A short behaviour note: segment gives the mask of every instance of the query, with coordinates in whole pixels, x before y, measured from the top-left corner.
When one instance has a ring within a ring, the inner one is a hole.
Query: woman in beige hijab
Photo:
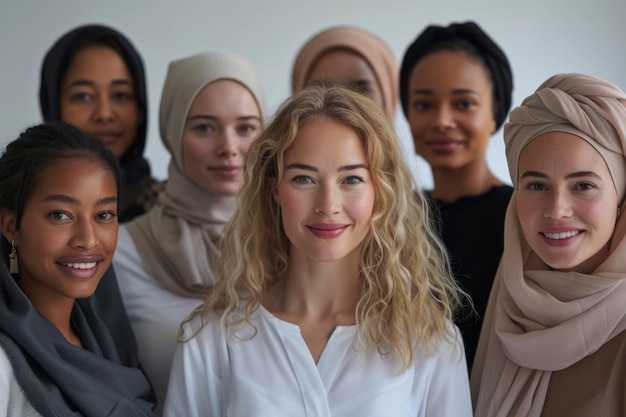
[[[292,69],[292,91],[296,92],[307,86],[309,82],[320,79],[335,83],[343,84],[356,91],[361,92],[381,106],[389,119],[393,122],[398,101],[397,72],[397,62],[391,49],[381,38],[361,28],[349,26],[337,26],[321,31],[309,39],[302,47],[298,53]]]
[[[508,163],[515,190],[507,212],[505,230],[505,249],[492,292],[471,378],[475,416],[626,416],[626,221],[623,216],[626,181],[626,95],[617,87],[605,81],[584,74],[559,74],[547,80],[511,114],[504,131]]]
[[[171,157],[167,184],[156,206],[146,214],[121,228],[114,263],[124,301],[137,338],[140,360],[156,391],[159,408],[163,404],[172,356],[181,322],[193,309],[201,304],[215,279],[214,264],[223,232],[235,209],[236,195],[243,183],[243,160],[252,141],[260,133],[263,122],[262,89],[260,79],[249,61],[237,55],[218,53],[203,53],[172,62],[169,67],[160,104],[160,135]]]

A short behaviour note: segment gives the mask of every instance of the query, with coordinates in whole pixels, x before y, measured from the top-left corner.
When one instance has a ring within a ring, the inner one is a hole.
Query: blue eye
[[[349,176],[351,177],[347,177],[345,181],[348,184],[353,185],[358,184],[364,182],[362,178],[357,176]]]
[[[308,176],[300,175],[293,177],[292,181],[299,184],[312,184],[313,182],[313,180]]]
[[[527,184],[525,188],[532,191],[541,191],[546,189],[545,185],[536,182],[532,182],[528,184]]]

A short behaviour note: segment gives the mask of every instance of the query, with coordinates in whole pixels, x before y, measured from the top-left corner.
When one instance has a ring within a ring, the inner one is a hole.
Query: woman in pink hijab
[[[472,393],[476,416],[625,416],[626,411],[626,220],[623,216],[626,185],[626,94],[610,83],[585,74],[559,74],[547,80],[511,114],[504,132],[509,171],[516,188],[506,214],[504,252],[492,291],[471,377]]]
[[[302,47],[298,53],[292,69],[292,93],[301,90],[314,80],[324,80],[345,85],[354,90],[364,94],[380,105],[389,119],[393,122],[398,100],[397,74],[398,70],[396,58],[388,45],[379,37],[361,28],[349,26],[337,26],[321,31],[309,39]]]

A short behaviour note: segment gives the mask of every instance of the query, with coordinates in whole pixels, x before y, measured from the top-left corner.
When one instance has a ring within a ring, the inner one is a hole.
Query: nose
[[[95,103],[94,114],[95,119],[102,122],[105,121],[109,121],[113,120],[114,116],[114,110],[111,102],[106,95],[101,94]]]
[[[441,130],[452,129],[455,125],[454,114],[451,108],[447,104],[443,104],[436,107],[433,118],[432,122],[432,126],[436,129]]]
[[[218,156],[229,158],[227,157],[237,156],[238,152],[239,141],[238,141],[236,133],[228,129],[224,129],[219,136],[218,143],[216,150]]]
[[[544,216],[547,218],[557,219],[569,217],[572,215],[572,207],[569,199],[564,192],[556,191],[550,195],[545,209]]]
[[[342,202],[341,199],[341,193],[337,186],[333,185],[326,185],[328,184],[319,186],[316,198],[315,211],[317,214],[328,215],[335,214],[341,211]]]
[[[74,235],[73,236],[70,243],[72,247],[76,248],[85,249],[90,249],[96,247],[98,244],[98,240],[94,224],[90,221],[86,220],[78,220],[75,225]]]

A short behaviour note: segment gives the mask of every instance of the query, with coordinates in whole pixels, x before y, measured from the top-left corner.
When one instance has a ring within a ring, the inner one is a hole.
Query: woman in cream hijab
[[[299,51],[292,68],[292,92],[299,91],[308,85],[312,80],[325,80],[330,82],[343,84],[356,91],[361,92],[381,106],[389,119],[393,122],[398,101],[397,72],[397,62],[391,49],[381,38],[361,28],[349,26],[337,26],[322,31],[316,34],[307,41]]]
[[[236,195],[243,183],[243,160],[251,142],[260,132],[263,122],[262,89],[260,79],[249,61],[237,55],[218,53],[203,53],[172,62],[169,67],[160,104],[160,133],[164,144],[170,153],[169,178],[156,206],[145,215],[121,228],[114,263],[124,301],[137,338],[140,360],[155,389],[159,406],[163,404],[172,356],[181,322],[193,309],[202,303],[215,278],[213,267],[224,228],[235,210]]]
[[[510,174],[516,188],[507,212],[505,230],[505,249],[492,292],[471,378],[475,416],[621,416],[626,415],[626,272],[626,221],[623,216],[626,181],[626,94],[608,82],[584,74],[559,74],[547,80],[511,114],[504,133]]]

